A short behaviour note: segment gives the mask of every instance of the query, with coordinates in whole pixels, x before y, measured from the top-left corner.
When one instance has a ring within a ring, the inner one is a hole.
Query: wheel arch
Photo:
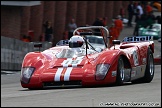
[[[154,46],[153,45],[149,45],[148,49],[152,49],[151,50],[154,54]]]
[[[120,55],[122,58],[124,63],[124,67],[127,68],[131,68],[131,65],[129,59],[124,55]]]

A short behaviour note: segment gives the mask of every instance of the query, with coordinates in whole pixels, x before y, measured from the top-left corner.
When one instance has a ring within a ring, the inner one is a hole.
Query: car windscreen
[[[84,56],[86,55],[86,50],[83,48],[69,48],[67,49],[62,49],[62,51],[57,54],[56,55],[57,58],[72,58]],[[92,54],[96,52],[96,51],[89,49],[87,50],[87,54]]]
[[[89,43],[91,43],[92,46],[96,48],[98,48],[105,49],[106,47],[104,40],[102,36],[97,36],[93,35],[95,36],[90,35],[86,35],[86,38]]]
[[[90,43],[103,44],[104,45],[105,44],[102,36],[91,36],[87,35],[86,38]]]

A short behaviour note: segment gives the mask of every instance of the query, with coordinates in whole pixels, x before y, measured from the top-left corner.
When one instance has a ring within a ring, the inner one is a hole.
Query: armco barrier
[[[6,37],[2,36],[1,37],[1,70],[11,70],[15,71],[17,70],[21,70],[21,67],[24,56],[29,52],[30,52],[38,50],[38,48],[34,48],[34,43],[36,42],[24,42],[20,40]],[[52,45],[52,43],[50,42],[41,42],[42,44],[42,48],[40,50],[42,51],[51,47]]]

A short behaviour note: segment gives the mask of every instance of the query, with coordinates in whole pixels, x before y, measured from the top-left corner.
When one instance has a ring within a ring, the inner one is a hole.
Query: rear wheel
[[[143,83],[144,82],[148,83],[152,81],[154,74],[154,61],[153,54],[151,50],[152,49],[148,49],[147,62],[145,73],[145,75],[143,79]]]
[[[119,57],[118,61],[117,70],[116,84],[117,85],[123,85],[124,79],[124,63],[122,57]]]
[[[151,82],[154,76],[154,61],[153,54],[150,48],[149,47],[147,57],[147,61],[145,73],[144,77],[137,80],[132,81],[132,83],[147,83]]]

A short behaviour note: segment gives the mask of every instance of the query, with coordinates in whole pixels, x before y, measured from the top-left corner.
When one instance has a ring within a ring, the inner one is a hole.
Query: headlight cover
[[[98,64],[96,68],[96,73],[95,77],[96,75],[96,80],[103,80],[105,77],[110,67],[110,65],[108,64]]]
[[[22,82],[27,84],[28,82],[29,84],[29,81],[33,73],[35,68],[33,67],[23,67],[21,70],[21,79],[20,79]]]

